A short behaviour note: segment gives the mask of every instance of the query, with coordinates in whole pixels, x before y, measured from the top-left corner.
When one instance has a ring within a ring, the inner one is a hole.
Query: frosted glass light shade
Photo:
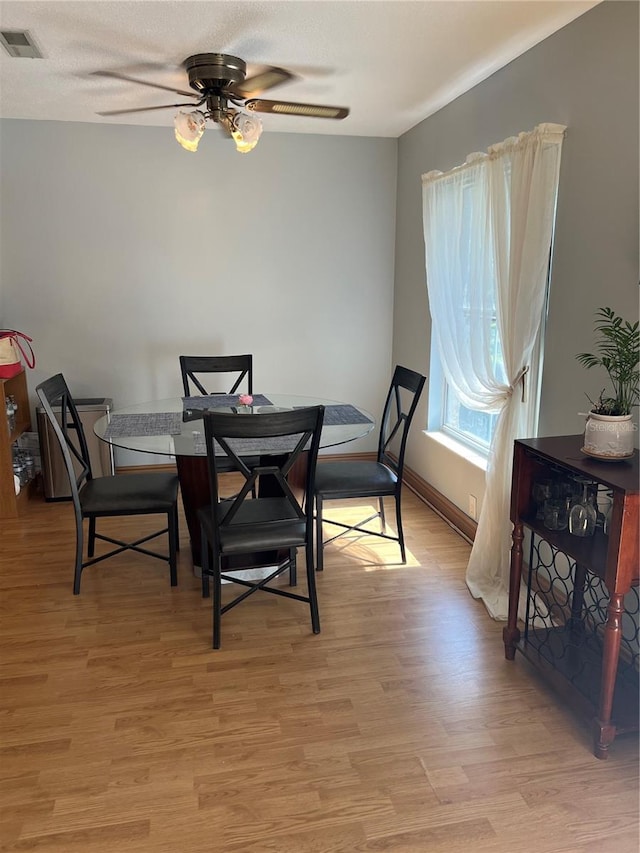
[[[174,121],[175,135],[177,141],[184,149],[192,152],[196,152],[200,139],[205,131],[205,117],[201,112],[195,111],[188,113],[181,111],[176,114]]]
[[[262,133],[262,123],[259,118],[242,113],[237,113],[233,119],[231,135],[236,144],[236,149],[241,153],[246,153],[252,150],[256,145]]]

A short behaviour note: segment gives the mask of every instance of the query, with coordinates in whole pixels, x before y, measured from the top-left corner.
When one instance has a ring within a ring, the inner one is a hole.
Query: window
[[[441,428],[455,438],[471,445],[476,449],[486,454],[489,448],[497,420],[497,415],[470,409],[462,403],[451,386],[444,379],[444,393],[443,414]],[[501,349],[498,341],[496,313],[492,305],[491,318],[491,338],[490,353],[491,365],[500,382],[506,381]],[[467,305],[463,309],[467,315],[467,326],[471,336],[473,331],[469,309]]]
[[[538,393],[540,361],[559,177],[560,156],[565,126],[548,123],[468,156],[466,162],[446,172],[433,171],[422,175],[426,280],[432,324],[431,332],[441,358],[446,380],[441,382],[439,421],[441,429],[450,428],[486,443],[492,425],[458,406],[492,415],[498,413],[486,465],[486,487],[479,521],[464,580],[474,598],[482,598],[493,618],[504,618],[509,588],[509,551],[510,539],[509,506],[514,438],[537,434]]]
[[[440,431],[482,455],[487,456],[498,416],[466,407],[459,399],[452,388],[446,381],[434,335],[432,336],[431,347],[428,416],[428,431]],[[531,358],[532,369],[527,376],[527,393],[534,396],[536,413],[539,407],[543,361],[543,346],[547,309]],[[500,350],[495,345],[492,349],[493,362],[499,375],[505,375]],[[536,416],[533,434],[537,434],[537,418]]]
[[[462,403],[446,380],[434,337],[432,335],[431,348],[428,417],[427,429],[431,431],[440,431],[482,455],[487,456],[498,416],[469,408]],[[532,369],[527,376],[527,393],[534,396],[536,412],[539,408],[539,402],[543,361],[543,346],[547,310],[531,359]],[[504,370],[501,353],[497,345],[492,348],[493,363],[499,375],[504,376]],[[534,431],[537,434],[537,416]]]
[[[497,415],[472,410],[463,405],[449,386],[445,383],[444,415],[441,426],[442,430],[464,443],[468,443],[484,453],[488,452],[496,421]]]
[[[437,221],[433,229],[434,236],[446,244],[449,263],[448,273],[456,278],[457,291],[446,305],[447,314],[455,313],[454,327],[481,382],[508,384],[499,335],[496,306],[497,274],[495,267],[495,239],[487,206],[489,191],[485,169],[468,168],[449,183],[443,180],[437,195]],[[440,431],[482,455],[487,456],[498,418],[499,405],[494,412],[479,410],[468,404],[446,380],[436,334],[432,334],[429,394],[429,431]],[[527,380],[528,392],[535,396],[536,426],[539,399],[544,317],[531,360],[531,368]],[[508,246],[511,240],[510,219],[506,216],[503,224],[505,231],[501,236],[502,246]],[[503,171],[505,185],[511,181],[511,162],[506,162]]]
[[[432,337],[428,413],[428,430],[446,434],[458,442],[468,446],[481,455],[487,455],[498,415],[474,410],[465,406],[459,399],[452,388],[446,381],[437,348]]]

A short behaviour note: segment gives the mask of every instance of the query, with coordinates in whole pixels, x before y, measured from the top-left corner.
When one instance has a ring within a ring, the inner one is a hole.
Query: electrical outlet
[[[468,515],[473,519],[477,519],[477,500],[475,496],[469,493],[468,498]]]

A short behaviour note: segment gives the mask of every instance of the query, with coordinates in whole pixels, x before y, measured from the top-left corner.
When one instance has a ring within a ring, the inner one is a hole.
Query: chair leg
[[[96,518],[92,516],[89,519],[88,542],[88,546],[87,551],[89,559],[93,557],[95,552],[96,528]]]
[[[76,517],[76,547],[75,564],[74,577],[73,594],[77,596],[80,592],[81,579],[83,564],[83,521],[81,517]]]
[[[320,623],[314,565],[313,564],[313,541],[307,543],[305,552],[306,558],[306,563],[308,591],[312,628],[314,634],[320,633]]]
[[[167,521],[169,544],[169,555],[170,583],[172,587],[177,586],[177,529],[178,523],[176,506],[175,506],[167,513]]]
[[[219,554],[214,557],[214,577],[213,600],[213,649],[219,649],[221,644],[221,626],[222,606],[221,599],[222,595],[221,591],[222,587],[221,580],[221,558]]]
[[[289,586],[296,586],[297,582],[297,549],[293,548],[289,552]]]
[[[396,507],[396,519],[398,538],[401,554],[401,560],[403,564],[406,563],[406,554],[402,524],[401,507],[401,497],[399,492],[395,495]]]
[[[322,510],[323,504],[321,496],[316,496],[316,571],[323,571],[323,539],[322,516]]]
[[[381,524],[381,531],[386,533],[386,523],[384,503],[384,498],[379,496],[378,500],[379,506],[379,513]]]
[[[209,574],[210,570],[209,561],[209,543],[203,526],[201,524],[200,533],[201,567],[202,598],[206,598],[210,596]]]

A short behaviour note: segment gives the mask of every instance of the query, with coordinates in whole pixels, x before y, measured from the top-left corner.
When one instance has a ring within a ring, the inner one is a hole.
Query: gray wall
[[[399,152],[393,359],[429,373],[430,323],[425,281],[422,218],[421,175],[435,168],[444,171],[465,160],[467,155],[546,121],[568,126],[563,148],[541,402],[540,435],[581,433],[584,428],[585,392],[597,396],[607,376],[585,371],[576,361],[575,353],[592,349],[594,311],[607,304],[629,319],[638,318],[638,164],[639,146],[638,3],[606,2],[594,8],[401,137]],[[406,462],[466,511],[468,494],[483,488],[482,472],[472,464],[467,464],[417,430],[413,430]],[[426,425],[426,398],[418,417]]]
[[[471,153],[544,121],[569,125],[563,155],[542,399],[541,434],[581,432],[586,391],[597,394],[604,381],[578,366],[574,353],[591,347],[593,311],[606,303],[630,318],[638,314],[638,4],[605,2],[593,9],[397,140],[264,134],[255,152],[242,156],[214,129],[207,131],[195,155],[178,148],[169,129],[7,120],[0,122],[1,214],[0,325],[20,328],[34,336],[38,362],[29,384],[61,369],[78,395],[111,395],[117,404],[180,393],[177,360],[179,353],[254,352],[257,390],[319,393],[379,412],[393,362],[429,373],[430,324],[425,285],[420,176],[425,171],[450,168]],[[407,463],[466,511],[468,492],[483,497],[484,471],[427,439],[420,427],[426,424],[426,395],[410,440]],[[344,450],[371,450],[373,436]]]
[[[355,403],[375,413],[381,407],[391,371],[397,140],[265,133],[255,151],[243,156],[215,127],[207,131],[196,154],[183,151],[174,140],[172,129],[109,125],[7,120],[1,122],[1,257],[0,326],[22,329],[34,338],[38,369],[29,374],[31,390],[41,378],[62,370],[76,396],[113,396],[114,406],[182,393],[177,359],[180,354],[254,353],[254,390],[319,395]],[[374,435],[349,446],[355,452],[374,448]],[[119,464],[151,461],[120,453]]]

